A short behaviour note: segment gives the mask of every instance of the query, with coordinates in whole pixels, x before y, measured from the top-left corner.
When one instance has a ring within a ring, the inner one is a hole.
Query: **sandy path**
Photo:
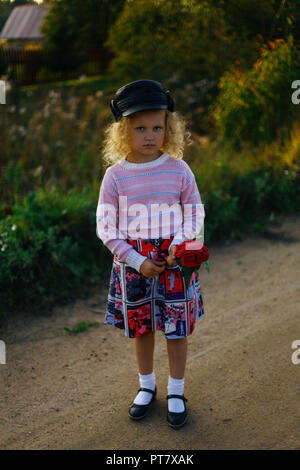
[[[205,312],[189,341],[189,349],[185,383],[185,395],[188,399],[189,421],[185,427],[176,431],[168,427],[165,416],[168,372],[165,338],[158,332],[156,336],[155,365],[159,397],[149,416],[141,422],[133,422],[127,417],[128,407],[138,388],[137,372],[132,341],[125,338],[122,331],[103,324],[104,310],[108,286],[104,284],[100,293],[96,291],[87,301],[78,301],[67,307],[56,308],[50,316],[42,318],[28,318],[17,325],[12,322],[0,336],[6,343],[7,364],[0,367],[0,449],[156,449],[300,449],[300,366],[291,362],[291,343],[300,336],[300,217],[288,217],[280,227],[272,228],[273,238],[253,237],[229,245],[210,247],[210,273],[201,267],[200,276]],[[64,326],[71,327],[82,320],[100,322],[100,326],[74,336],[64,335]]]

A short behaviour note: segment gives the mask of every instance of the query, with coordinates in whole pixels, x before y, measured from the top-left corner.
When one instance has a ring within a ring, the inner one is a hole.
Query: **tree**
[[[270,40],[281,39],[288,40],[289,36],[293,36],[295,48],[299,44],[300,36],[300,0],[253,0],[249,2],[249,0],[211,0],[211,3],[222,11],[231,33],[235,38],[232,44],[232,52],[238,59],[240,66],[244,69],[251,67],[251,64],[259,57],[261,48],[265,44]]]
[[[122,12],[110,30],[106,44],[114,53],[116,57],[112,61],[109,71],[112,75],[120,76],[128,80],[138,77],[153,77],[162,80],[179,73],[183,80],[194,81],[200,80],[203,76],[218,77],[230,62],[231,58],[230,49],[231,38],[227,33],[227,27],[221,10],[217,9],[207,0],[200,1],[192,0],[156,0],[152,1],[144,0],[128,0]]]
[[[292,39],[286,43],[283,39],[268,42],[268,46],[262,48],[261,56],[248,71],[240,71],[236,69],[227,72],[221,77],[219,85],[220,93],[216,101],[210,109],[215,120],[217,129],[223,139],[223,143],[240,150],[242,142],[248,141],[255,145],[272,142],[280,128],[284,126],[291,130],[297,115],[297,107],[291,101],[290,91],[291,83],[298,78],[295,66],[292,60]]]
[[[48,66],[55,70],[65,70],[75,68],[85,61],[89,59],[98,57],[102,58],[106,57],[109,53],[108,49],[103,45],[107,37],[108,30],[115,20],[122,9],[125,0],[115,0],[112,2],[108,0],[49,0],[51,7],[46,17],[43,25],[41,29],[45,37],[44,47],[49,51]]]

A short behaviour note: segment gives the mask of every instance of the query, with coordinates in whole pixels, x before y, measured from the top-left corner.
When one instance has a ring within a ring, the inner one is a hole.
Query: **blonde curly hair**
[[[131,150],[129,135],[130,125],[130,119],[133,115],[125,117],[122,117],[120,121],[111,123],[105,128],[104,133],[105,136],[102,147],[102,154],[103,166],[107,167],[116,163],[129,154]],[[172,112],[166,111],[166,129],[164,142],[161,150],[162,150],[177,159],[182,159],[185,144],[192,145],[191,134],[186,128],[188,122],[177,112]]]

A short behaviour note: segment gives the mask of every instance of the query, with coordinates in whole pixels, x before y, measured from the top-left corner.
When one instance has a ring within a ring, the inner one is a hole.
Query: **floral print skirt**
[[[171,339],[182,338],[190,335],[194,330],[196,321],[204,315],[203,301],[198,276],[194,273],[192,274],[188,290],[186,291],[182,269],[179,265],[167,266],[163,272],[152,278],[146,277],[125,263],[120,261],[115,254],[110,277],[107,307],[104,323],[123,329],[126,337],[131,338],[139,337],[149,332],[159,330],[163,331],[166,338]],[[137,252],[151,259],[163,260],[161,253],[168,254],[168,248],[173,238],[169,238],[126,240]]]

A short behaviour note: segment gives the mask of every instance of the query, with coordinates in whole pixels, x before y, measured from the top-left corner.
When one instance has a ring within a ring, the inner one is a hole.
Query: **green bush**
[[[158,81],[173,80],[178,74],[183,81],[198,81],[200,77],[217,79],[225,68],[230,64],[231,60],[230,38],[222,9],[215,7],[210,1],[184,0],[159,0],[153,1],[139,0],[138,5],[132,1],[126,2],[124,7],[113,26],[111,27],[106,45],[114,54],[108,70],[109,75],[122,77],[124,82],[135,80],[139,77],[150,77]],[[222,62],[218,59],[222,55]]]
[[[8,92],[6,111],[0,115],[0,127],[2,131],[0,146],[0,175],[1,179],[0,192],[0,218],[10,213],[9,209],[17,199],[40,187],[55,184],[66,189],[75,187],[80,191],[86,187],[97,189],[103,171],[100,150],[103,138],[103,130],[112,117],[109,105],[109,99],[112,94],[111,87],[117,83],[107,78],[89,79],[61,84],[24,87],[15,87]]]
[[[103,276],[107,277],[111,263],[111,256],[108,251],[96,236],[95,215],[97,202],[84,191],[78,196],[74,190],[65,193],[54,186],[49,193],[41,189],[28,195],[22,203],[16,203],[13,209],[13,213],[0,221],[0,301],[1,307],[0,318],[21,307],[23,311],[30,308],[35,310],[42,309],[60,300],[68,299],[80,291],[80,288],[97,281]]]
[[[239,150],[243,142],[249,142],[255,145],[271,143],[276,136],[279,129],[282,125],[289,127],[295,118],[297,108],[291,101],[290,91],[292,82],[296,78],[296,68],[292,61],[292,41],[286,43],[282,40],[277,40],[269,43],[269,47],[262,49],[261,58],[256,62],[251,70],[244,72],[235,68],[224,73],[219,83],[220,93],[215,104],[210,108],[215,121],[217,130],[223,138],[224,144]]]
[[[286,169],[280,173],[275,173],[271,168],[267,170],[257,169],[252,171],[245,175],[240,175],[235,177],[232,186],[232,195],[239,195],[239,202],[242,214],[249,220],[253,222],[258,219],[263,219],[268,216],[273,212],[279,214],[289,214],[298,212],[300,205],[300,177],[298,173],[296,178],[292,178],[290,174],[291,170]]]
[[[233,197],[221,188],[210,190],[203,200],[206,217],[205,220],[205,243],[208,247],[212,243],[223,238],[224,236],[237,236],[239,235],[237,231],[239,214],[238,205],[238,197]]]
[[[271,222],[278,217],[294,213],[300,214],[300,172],[293,173],[289,168],[280,173],[276,173],[270,168],[268,169],[254,169],[244,174],[236,174],[231,176],[231,185],[226,189],[220,187],[207,192],[204,196],[203,201],[206,215],[205,222],[205,244],[209,245],[215,242],[223,241],[227,238],[232,239],[242,239],[250,232],[257,232],[266,230]]]

